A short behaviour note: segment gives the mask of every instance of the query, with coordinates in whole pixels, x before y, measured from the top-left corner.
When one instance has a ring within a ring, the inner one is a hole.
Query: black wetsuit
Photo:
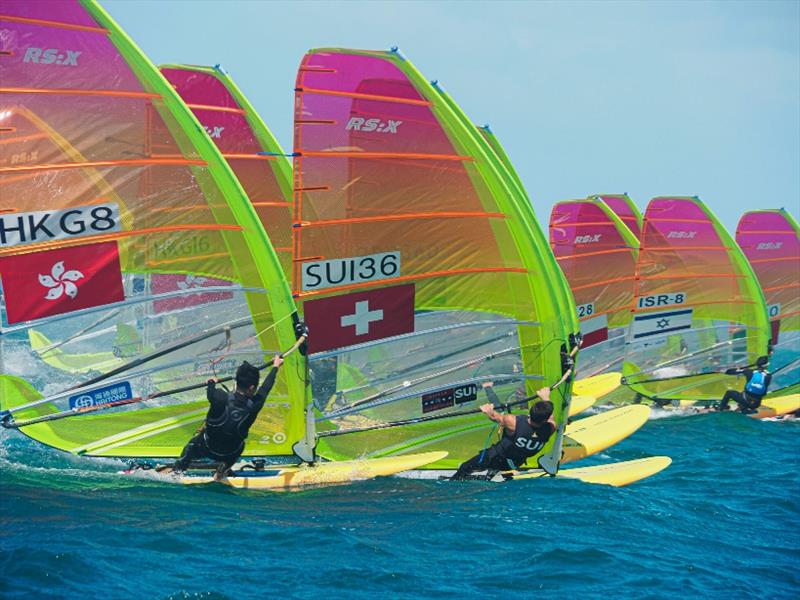
[[[207,388],[207,398],[210,405],[204,426],[186,445],[180,457],[173,465],[173,470],[178,471],[186,470],[194,459],[209,458],[220,463],[220,470],[225,471],[237,461],[243,452],[245,440],[275,381],[277,369],[273,367],[253,397],[247,397],[238,392],[230,393],[216,389],[214,382],[209,382]]]
[[[747,392],[745,388],[742,392],[731,390],[726,391],[719,406],[719,410],[728,410],[728,405],[732,399],[737,403],[740,412],[747,414],[755,413],[760,405],[764,395],[755,395]],[[756,371],[746,368],[744,369],[730,369],[725,373],[732,374],[743,374],[746,378],[746,382],[750,381]],[[764,371],[765,375],[765,394],[771,382],[771,376],[768,372]]]
[[[501,440],[481,453],[464,462],[453,476],[453,481],[467,478],[472,472],[485,469],[491,471],[509,470],[517,468],[524,464],[528,458],[538,453],[544,446],[555,431],[553,424],[549,421],[534,429],[530,424],[527,415],[517,415],[515,429],[513,433],[508,430],[504,430]]]

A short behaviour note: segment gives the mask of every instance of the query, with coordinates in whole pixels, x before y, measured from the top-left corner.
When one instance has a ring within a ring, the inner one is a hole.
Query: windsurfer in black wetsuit
[[[274,384],[277,372],[283,361],[283,357],[275,356],[272,362],[272,368],[257,391],[260,376],[258,369],[246,361],[236,370],[236,390],[232,393],[216,388],[217,379],[209,379],[207,386],[207,398],[210,405],[204,425],[185,447],[180,457],[172,466],[172,472],[179,472],[187,469],[192,461],[203,458],[209,458],[220,463],[214,476],[215,480],[224,477],[231,467],[241,456],[249,429],[255,420]]]
[[[745,414],[751,414],[757,411],[770,384],[772,375],[767,370],[768,356],[760,356],[757,361],[755,371],[748,368],[736,368],[728,369],[724,372],[729,375],[745,375],[746,383],[743,392],[732,390],[726,391],[717,409],[721,411],[728,410],[731,399],[737,403],[739,411]]]
[[[536,393],[541,399],[532,406],[528,415],[514,415],[497,413],[491,403],[483,404],[480,409],[490,419],[498,423],[503,431],[500,441],[463,463],[452,477],[451,480],[464,480],[473,472],[486,469],[490,472],[504,470],[513,470],[524,464],[528,458],[538,453],[544,446],[556,430],[555,424],[552,420],[553,405],[550,399],[550,388],[543,388]],[[486,387],[487,393],[492,401],[493,392],[489,395],[490,387]]]

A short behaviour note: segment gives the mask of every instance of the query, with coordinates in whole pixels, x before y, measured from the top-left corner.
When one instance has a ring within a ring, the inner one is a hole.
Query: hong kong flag
[[[6,315],[8,324],[42,318],[124,300],[124,296],[118,250],[116,242],[104,242],[5,257],[0,257],[0,273],[6,305]]]
[[[414,328],[414,310],[415,288],[414,284],[403,285],[371,290],[307,301],[304,305],[304,318],[310,332],[308,343],[310,352],[319,352],[412,332]]]

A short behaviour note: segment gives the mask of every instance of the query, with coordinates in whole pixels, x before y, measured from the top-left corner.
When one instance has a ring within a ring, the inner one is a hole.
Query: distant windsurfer
[[[734,368],[724,371],[729,375],[745,375],[746,383],[743,391],[727,390],[716,410],[722,411],[728,410],[730,401],[734,400],[737,404],[740,412],[747,414],[755,413],[760,405],[764,396],[767,392],[772,376],[767,369],[768,361],[768,356],[760,356],[757,361],[755,371],[748,368]]]
[[[210,405],[204,425],[185,447],[180,457],[172,466],[172,472],[185,471],[195,459],[209,458],[220,463],[213,478],[218,480],[226,476],[231,467],[241,456],[248,433],[274,384],[277,373],[284,360],[281,356],[275,356],[272,362],[272,367],[260,387],[256,390],[260,376],[258,368],[245,361],[238,368],[235,375],[236,389],[233,393],[216,388],[217,379],[209,379],[207,383],[207,398]]]
[[[498,413],[492,403],[483,404],[479,409],[490,419],[498,423],[502,431],[500,441],[463,463],[452,477],[452,481],[467,479],[472,472],[488,469],[490,478],[495,471],[516,469],[525,463],[527,459],[540,452],[557,428],[552,418],[553,405],[550,399],[550,388],[543,388],[536,393],[541,399],[532,406],[528,415],[515,415]],[[492,402],[497,398],[490,386],[486,388],[487,394]]]

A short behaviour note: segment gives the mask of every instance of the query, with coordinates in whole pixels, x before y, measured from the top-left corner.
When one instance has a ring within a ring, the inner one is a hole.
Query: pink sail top
[[[773,343],[778,344],[781,331],[800,331],[800,233],[788,214],[782,210],[773,211],[755,211],[746,213],[740,218],[735,239],[748,259],[761,285],[766,301],[773,330]]]
[[[641,215],[629,197],[624,194],[606,194],[594,196],[597,199],[602,200],[606,203],[631,231],[637,238],[641,236]]]
[[[217,146],[244,188],[260,220],[272,242],[287,275],[291,273],[291,198],[282,190],[273,165],[280,157],[258,154],[269,150],[260,142],[249,121],[247,113],[228,89],[213,73],[191,68],[167,68],[160,70],[193,112]]]

